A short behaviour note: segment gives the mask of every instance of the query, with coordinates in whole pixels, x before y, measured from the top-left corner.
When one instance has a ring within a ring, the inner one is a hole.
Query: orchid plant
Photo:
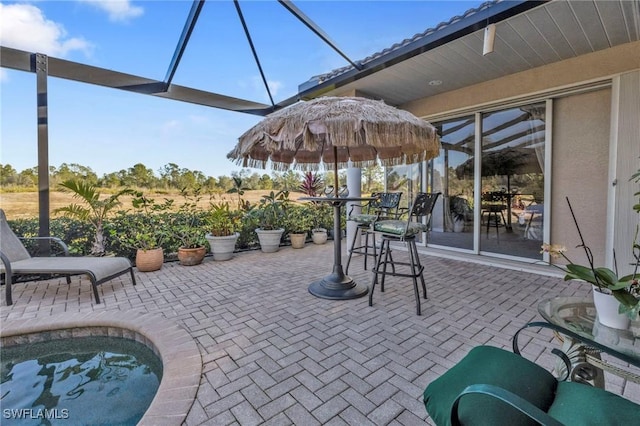
[[[548,253],[551,258],[562,258],[568,263],[562,267],[551,263],[565,272],[564,280],[580,280],[590,283],[602,292],[610,292],[619,302],[619,313],[624,313],[633,319],[637,319],[640,312],[640,287],[638,270],[640,265],[640,245],[636,242],[632,248],[635,261],[634,270],[632,274],[619,277],[614,253],[614,267],[615,271],[604,267],[595,267],[591,249],[586,245],[568,197],[567,202],[579,235],[580,243],[577,247],[583,247],[588,261],[587,266],[574,263],[565,254],[567,250],[565,246],[554,244],[543,244],[541,253]],[[634,241],[638,241],[638,228]]]

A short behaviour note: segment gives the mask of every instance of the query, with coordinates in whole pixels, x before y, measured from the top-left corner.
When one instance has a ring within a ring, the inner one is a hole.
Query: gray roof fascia
[[[343,72],[338,69],[326,74],[331,76],[323,80],[323,75],[317,76],[317,80],[312,79],[299,85],[299,90],[295,100],[315,98],[328,91],[333,90],[406,60],[453,41],[483,28],[490,24],[502,21],[553,0],[520,0],[516,1],[509,1],[487,2],[465,17],[457,21],[455,16],[451,22],[432,32],[425,31],[425,35],[398,47],[390,49],[389,53],[374,54],[370,60],[358,61],[364,68],[360,70],[347,66]],[[289,100],[285,100],[277,105],[288,104]],[[487,7],[487,3],[494,3]]]

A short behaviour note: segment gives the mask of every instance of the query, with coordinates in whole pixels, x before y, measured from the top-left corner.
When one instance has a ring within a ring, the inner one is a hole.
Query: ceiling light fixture
[[[440,80],[432,80],[428,82],[428,85],[433,86],[438,86],[442,84],[443,82]]]

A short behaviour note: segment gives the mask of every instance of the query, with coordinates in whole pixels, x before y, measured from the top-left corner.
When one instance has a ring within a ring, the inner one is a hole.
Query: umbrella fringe
[[[424,161],[440,155],[440,142],[435,128],[427,122],[406,111],[390,107],[382,101],[360,98],[349,98],[321,97],[309,101],[296,103],[271,114],[240,136],[237,146],[226,156],[247,167],[264,168],[270,166],[280,172],[292,168],[303,170],[333,169],[333,167],[346,168],[350,159],[355,167],[368,167],[379,163],[387,167]],[[338,147],[338,158],[334,158],[333,147]]]

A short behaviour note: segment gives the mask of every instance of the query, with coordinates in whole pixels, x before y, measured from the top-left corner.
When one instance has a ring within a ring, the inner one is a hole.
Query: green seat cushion
[[[375,231],[399,236],[410,237],[422,232],[429,230],[427,226],[421,223],[415,222],[409,222],[409,227],[407,230],[407,222],[399,220],[384,220],[382,221],[375,222],[374,227]]]
[[[521,356],[499,348],[488,346],[478,346],[473,349],[457,364],[437,379],[429,384],[423,394],[425,406],[432,420],[438,425],[450,425],[451,408],[457,396],[468,386],[474,384],[489,384],[503,388],[525,399],[545,412],[551,405],[558,382],[548,371]],[[481,394],[466,395],[460,400],[458,414],[462,425],[535,425],[536,423],[515,409],[497,399]]]
[[[369,225],[374,221],[376,220],[377,216],[378,215],[372,214],[352,214],[354,215],[350,215],[348,220],[353,221],[354,221],[359,224],[365,225]]]
[[[609,392],[605,390],[574,382],[560,382],[557,387],[555,400],[549,409],[548,414],[565,424],[604,426],[609,425],[631,425],[640,423],[640,406],[622,397]]]

